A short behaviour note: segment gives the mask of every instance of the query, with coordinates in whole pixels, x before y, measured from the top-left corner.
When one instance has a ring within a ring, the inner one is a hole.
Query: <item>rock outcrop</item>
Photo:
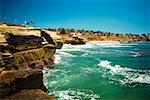
[[[66,40],[65,43],[75,45],[79,45],[87,43],[85,41],[85,40],[77,36],[76,37],[72,37],[72,39],[70,40]]]
[[[56,33],[58,33],[59,36],[61,36],[63,41],[65,42],[68,41],[66,42],[70,41],[74,36],[82,37],[81,38],[87,41],[112,41],[125,42],[129,42],[144,41],[150,41],[150,33],[140,34],[122,33],[124,34],[114,33],[108,32],[98,31],[82,30],[68,29],[64,29],[58,28],[60,29],[48,29]]]
[[[13,95],[9,97],[5,98],[5,100],[55,100],[55,97],[52,96],[48,96],[46,93],[39,89],[24,89],[26,90],[21,90],[20,92]]]
[[[4,23],[0,25],[0,99],[6,99],[6,100],[10,99],[21,100],[19,99],[26,100],[51,100],[56,99],[52,96],[48,96],[46,92],[45,94],[46,89],[44,85],[43,84],[43,75],[42,71],[43,67],[45,67],[54,63],[54,56],[57,46],[53,38],[42,29],[35,29],[31,27],[22,26]]]
[[[33,69],[27,70],[27,69],[25,70],[9,70],[5,71],[7,70],[1,72],[0,77],[0,97],[2,98],[7,96],[11,96],[11,95],[16,93],[22,90],[27,89],[40,89],[44,91],[46,91],[45,87],[44,86],[42,81],[43,75],[41,70],[35,69],[37,70]]]

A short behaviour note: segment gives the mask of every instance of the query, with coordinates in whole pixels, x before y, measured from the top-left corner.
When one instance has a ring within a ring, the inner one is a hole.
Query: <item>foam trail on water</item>
[[[120,66],[121,65],[112,65],[111,62],[110,62],[106,60],[103,60],[97,65],[107,69],[109,69],[110,73],[113,75],[120,75],[124,77],[123,79],[119,80],[120,82],[124,84],[128,83],[132,84],[130,83],[143,83],[150,84],[150,71],[148,70],[138,70],[130,68],[126,68],[125,66],[125,68]]]
[[[62,51],[58,53],[60,56],[67,57],[75,57],[75,55]]]
[[[124,44],[123,44],[119,42],[105,41],[98,41],[96,42],[89,42],[89,44],[93,44],[94,45],[97,47],[97,46],[105,48],[110,47],[114,48],[119,47],[131,47],[131,46]]]
[[[94,94],[94,92],[90,90],[85,90],[73,89],[69,89],[67,90],[56,90],[49,93],[49,95],[54,95],[59,98],[57,99],[60,100],[99,100],[100,98],[101,97],[97,94]]]
[[[54,63],[57,64],[61,62],[61,57],[59,55],[55,55],[55,58]]]
[[[84,51],[89,48],[96,48],[94,47],[98,48],[96,47],[100,48],[98,47],[104,48],[113,47],[111,48],[124,47],[132,47],[130,45],[119,43],[121,42],[115,42],[105,41],[107,42],[103,41],[96,41],[92,42],[87,42],[86,45],[74,45],[66,44],[62,47],[61,51],[64,51],[62,50],[67,51]]]

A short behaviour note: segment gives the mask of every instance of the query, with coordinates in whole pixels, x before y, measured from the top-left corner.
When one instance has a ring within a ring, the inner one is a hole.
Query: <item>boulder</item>
[[[85,44],[87,42],[83,41],[85,40],[79,37],[73,37],[72,40],[67,40],[66,42],[67,44],[78,45]]]
[[[56,48],[57,49],[61,49],[63,45],[63,42],[56,42],[55,46]]]

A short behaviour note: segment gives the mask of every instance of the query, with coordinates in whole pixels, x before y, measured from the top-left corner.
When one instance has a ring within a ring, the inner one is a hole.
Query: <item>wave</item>
[[[119,76],[123,76],[122,80],[120,77],[119,82],[123,83],[121,84],[125,84],[130,83],[128,84],[137,83],[143,83],[150,84],[150,71],[148,70],[138,70],[130,68],[126,68],[125,66],[125,68],[120,66],[121,65],[112,65],[111,62],[110,62],[106,60],[102,60],[98,65],[99,66],[104,67],[102,68],[108,69],[112,76],[117,76],[115,77]],[[114,80],[116,80],[115,78]]]
[[[88,99],[89,100],[95,100],[100,99],[100,96],[98,94],[94,94],[94,92],[90,90],[85,90],[81,89],[83,90],[75,89],[69,89],[67,90],[54,90],[48,94],[51,95],[55,95],[56,96],[58,100],[83,100],[81,99],[86,100]]]
[[[57,64],[61,62],[61,57],[59,55],[55,55],[55,58],[54,63]]]
[[[43,71],[43,80],[44,84],[46,87],[47,88],[56,86],[55,87],[61,86],[59,85],[62,85],[60,84],[65,85],[69,83],[71,78],[70,79],[71,75],[69,78],[67,74],[70,72],[66,70],[56,69],[49,70],[48,68],[44,68]],[[49,80],[50,78],[50,82]]]
[[[121,42],[105,42],[98,41],[94,42],[88,42],[84,45],[74,45],[66,44],[62,47],[61,51],[81,51],[86,52],[87,48],[88,49],[97,47],[96,48],[102,47],[100,48],[107,48],[111,47],[111,48],[126,47],[131,47],[132,45],[120,43]]]
[[[93,45],[105,48],[110,47],[114,48],[119,47],[131,47],[132,45],[122,43],[118,42],[113,42],[109,41],[111,42],[107,41],[109,42],[98,41],[96,42],[89,42],[89,44],[93,44]]]
[[[64,58],[72,57],[76,57],[76,55],[73,55],[73,54],[61,51],[57,52],[55,55],[55,59],[54,63],[56,64],[60,64],[58,63],[63,62],[62,58],[66,57]]]
[[[84,45],[73,45],[65,44],[62,49],[74,49],[87,48],[92,48],[93,46],[93,44],[89,43],[88,43]]]
[[[77,74],[72,74],[72,72],[70,70],[66,69],[57,69],[59,68],[50,70],[48,68],[44,68],[43,73],[44,77],[43,78],[44,84],[47,88],[50,87],[50,88],[54,87],[58,87],[62,86],[67,85],[71,82],[73,81],[71,80],[75,80],[77,79],[82,75],[80,74],[79,74],[75,73]]]
[[[64,57],[75,57],[77,55],[73,55],[73,54],[62,51],[58,52],[57,51],[57,55]]]
[[[59,51],[55,53],[57,53],[61,56],[66,57],[74,57],[79,55],[74,54],[74,55],[70,53],[67,52],[79,52],[83,53],[82,56],[85,57],[83,56],[88,56],[89,52],[91,54],[93,53],[94,54],[98,52],[105,53],[107,52],[103,52],[105,51],[101,49],[105,48],[109,48],[111,47],[111,48],[126,47],[132,47],[129,45],[117,42],[102,42],[96,41],[98,42],[89,42],[84,45],[76,45],[64,44],[64,47],[63,45],[62,49],[56,51]],[[99,51],[92,51],[96,49],[92,49],[95,48],[99,49],[97,50]],[[133,55],[133,57],[137,56],[138,55]]]

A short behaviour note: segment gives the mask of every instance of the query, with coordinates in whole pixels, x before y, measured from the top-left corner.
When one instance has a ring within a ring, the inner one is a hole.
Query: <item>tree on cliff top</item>
[[[59,34],[67,34],[66,30],[63,28],[59,28],[58,31],[59,29]]]

